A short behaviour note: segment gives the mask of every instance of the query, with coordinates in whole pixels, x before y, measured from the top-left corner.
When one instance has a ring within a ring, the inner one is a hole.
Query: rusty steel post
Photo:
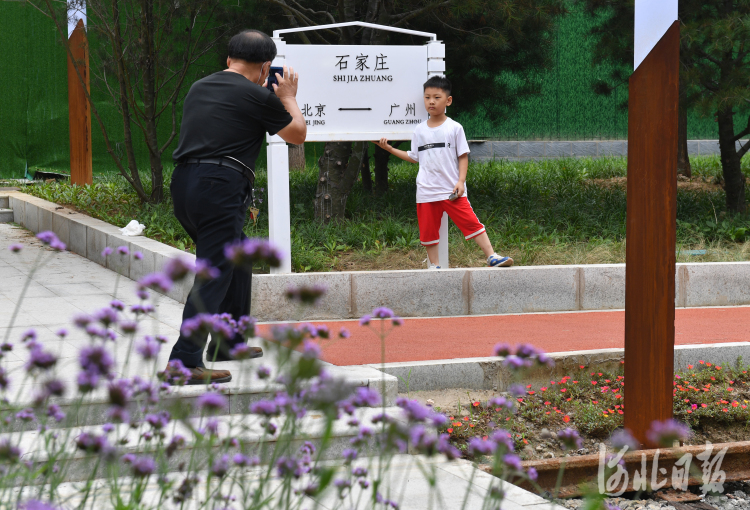
[[[673,415],[673,376],[675,301],[676,183],[678,129],[679,61],[679,23],[675,20],[629,78],[626,248],[625,345],[625,379],[626,383],[624,424],[642,444],[651,446],[645,436],[653,421],[670,419]]]
[[[71,183],[81,185],[93,183],[92,168],[92,151],[90,107],[87,97],[87,92],[90,92],[89,73],[89,48],[83,21],[79,20],[69,39],[69,46],[75,61],[74,63],[68,55],[68,92],[69,114],[70,162]],[[76,70],[76,66],[85,82],[85,90]]]

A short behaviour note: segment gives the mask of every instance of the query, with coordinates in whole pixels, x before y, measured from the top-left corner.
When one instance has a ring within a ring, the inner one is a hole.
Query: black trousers
[[[215,314],[228,313],[236,320],[250,313],[251,271],[233,266],[224,256],[225,244],[244,238],[243,229],[251,188],[250,182],[240,173],[228,168],[209,164],[181,164],[175,169],[170,187],[174,204],[174,214],[196,245],[196,258],[209,260],[211,265],[220,271],[220,277],[204,283],[196,282],[186,302],[182,318],[183,322],[201,313]],[[181,333],[171,352],[169,360],[180,359],[186,367],[204,367],[203,354],[206,347],[207,334],[196,333],[189,338]],[[209,346],[207,360],[227,361],[230,349],[244,340],[239,336],[220,342],[214,338]]]

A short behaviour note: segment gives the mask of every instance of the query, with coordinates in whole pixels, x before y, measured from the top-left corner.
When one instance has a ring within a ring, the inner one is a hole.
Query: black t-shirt
[[[188,158],[206,158],[228,156],[236,158],[254,170],[265,133],[275,134],[291,122],[292,118],[276,95],[264,87],[251,82],[242,75],[234,72],[220,71],[193,83],[184,101],[183,114],[178,146],[173,153],[173,160],[178,161]]]

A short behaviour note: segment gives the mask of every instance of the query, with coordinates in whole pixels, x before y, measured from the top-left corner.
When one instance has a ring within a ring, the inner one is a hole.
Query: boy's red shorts
[[[425,246],[439,243],[439,230],[443,212],[447,212],[449,216],[462,232],[467,240],[475,237],[486,231],[484,225],[480,223],[466,197],[460,197],[454,201],[446,200],[422,203],[417,203],[417,214],[419,226],[421,244]]]

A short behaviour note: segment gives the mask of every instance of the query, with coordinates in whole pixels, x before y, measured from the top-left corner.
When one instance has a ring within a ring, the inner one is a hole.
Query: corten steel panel
[[[68,60],[68,88],[71,180],[71,184],[92,184],[92,152],[91,129],[90,106],[85,93],[90,90],[89,75],[89,48],[82,19],[79,21],[69,40],[70,49],[80,73],[85,81],[85,91],[69,55]]]
[[[676,20],[629,79],[629,107],[627,184],[625,334],[625,426],[644,444],[648,445],[646,434],[652,422],[671,418],[673,406],[673,370],[675,302],[676,180],[677,153],[679,50],[679,24]]]

